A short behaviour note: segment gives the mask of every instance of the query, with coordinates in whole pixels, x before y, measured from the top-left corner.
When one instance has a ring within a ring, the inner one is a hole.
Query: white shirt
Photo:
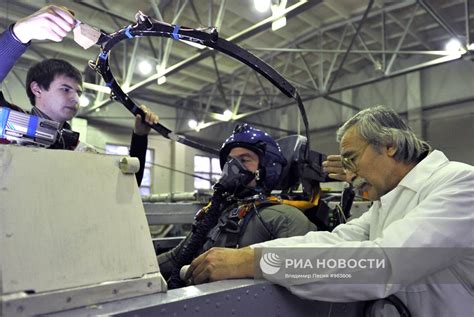
[[[448,248],[450,254],[425,261],[420,257],[413,258],[420,263],[400,263],[395,257],[386,256],[391,268],[387,281],[410,276],[409,280],[404,280],[404,284],[349,284],[325,283],[315,279],[307,279],[303,282],[293,279],[277,279],[272,275],[264,274],[264,278],[286,287],[293,293],[304,298],[337,302],[363,301],[386,297],[394,293],[411,311],[412,316],[474,316],[474,254],[473,250],[474,178],[474,167],[458,162],[450,162],[441,151],[433,151],[407,174],[394,189],[383,196],[362,216],[347,223],[340,225],[331,232],[311,232],[302,236],[274,240],[251,246],[255,248],[262,248],[262,253],[269,248],[277,248],[326,247],[327,251],[318,249],[318,258],[324,258],[325,251],[329,255],[334,248],[378,248],[382,252],[391,248]],[[442,284],[447,278],[459,281],[459,283]]]

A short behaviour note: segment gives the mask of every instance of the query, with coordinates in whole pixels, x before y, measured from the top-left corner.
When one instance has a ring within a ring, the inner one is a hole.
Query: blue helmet
[[[260,178],[257,182],[258,185],[263,187],[265,190],[270,191],[277,185],[284,166],[286,165],[286,161],[277,142],[268,134],[247,124],[236,125],[233,133],[223,144],[219,152],[221,170],[227,161],[228,156],[231,150],[236,147],[241,147],[246,148],[256,153],[259,157],[259,172]]]

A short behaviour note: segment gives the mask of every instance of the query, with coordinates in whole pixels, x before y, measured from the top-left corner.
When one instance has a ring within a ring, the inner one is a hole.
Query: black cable
[[[307,140],[306,144],[305,153],[305,159],[309,164],[310,156],[309,158],[310,148],[310,140],[309,129],[309,125],[306,112],[301,98],[298,92],[295,92],[297,101],[298,107],[300,111],[303,122],[305,126],[305,132]]]
[[[376,316],[374,311],[376,305],[384,304],[388,304],[393,305],[401,317],[411,317],[411,314],[408,308],[398,297],[394,295],[393,295],[388,296],[388,297],[376,300],[370,301],[367,302],[364,308],[364,311],[363,316],[366,317],[372,317]]]
[[[216,225],[222,212],[231,202],[225,202],[225,197],[223,192],[219,190],[215,190],[211,199],[211,203],[201,220],[197,220],[193,226],[192,236],[179,250],[175,257],[176,263],[176,267],[172,272],[168,282],[168,288],[173,289],[185,286],[185,282],[180,279],[180,271],[183,266],[191,263],[194,258],[200,250],[207,239],[207,235],[212,228]]]
[[[271,231],[267,226],[260,214],[254,202],[253,205],[255,212],[257,216],[264,228],[270,236],[271,240],[276,239],[276,238]]]
[[[163,165],[156,163],[145,162],[147,163],[145,164],[150,164],[154,166],[155,166],[179,173],[195,178],[197,178],[208,181],[212,184],[213,183],[213,179],[205,178],[207,177],[200,176],[196,174],[190,173],[180,170]],[[111,153],[106,153],[106,150],[103,148],[94,146],[94,149],[99,150],[100,150],[105,154],[109,154]]]

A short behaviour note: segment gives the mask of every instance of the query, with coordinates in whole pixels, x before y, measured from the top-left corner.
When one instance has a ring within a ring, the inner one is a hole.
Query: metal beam
[[[372,54],[362,37],[360,33],[358,34],[358,38],[361,44],[364,49],[368,54],[371,62],[372,62],[375,66],[376,62]],[[350,25],[355,32],[356,30],[356,28],[355,27],[351,22]]]
[[[206,104],[206,107],[201,117],[201,121],[204,121],[204,119],[209,111],[210,105],[211,105],[215,90],[216,90],[217,86],[217,84],[215,84],[212,89],[211,94],[208,98],[208,100]]]
[[[327,90],[330,91],[333,85],[337,79],[344,64],[350,51],[351,50],[354,43],[355,39],[358,35],[361,29],[361,28],[365,21],[374,3],[374,0],[370,0],[368,5],[361,20],[360,21],[354,36],[353,36],[344,56],[336,72],[332,78],[328,85]]]
[[[360,108],[356,106],[338,99],[334,98],[330,96],[325,96],[324,99],[325,99],[338,104],[356,111],[360,111],[361,110]]]
[[[320,90],[320,88],[316,82],[311,71],[310,67],[304,57],[302,53],[300,52],[298,52],[301,59],[305,67],[305,69],[311,82],[316,90]],[[320,63],[321,65],[321,62]]]
[[[162,18],[161,12],[157,3],[156,0],[150,0],[150,3],[152,7],[153,11],[155,15],[159,21],[163,21],[163,16]]]
[[[190,3],[191,8],[194,14],[199,25],[204,26],[204,25],[201,20],[196,8],[193,0],[191,0]]]
[[[220,29],[223,21],[226,5],[226,0],[221,0],[221,2],[218,13],[215,24],[215,27],[218,29]]]
[[[442,16],[437,13],[431,6],[431,5],[423,0],[419,0],[420,5],[421,5],[430,16],[443,28],[454,38],[458,40],[461,44],[464,50],[467,50],[466,44],[459,37],[455,30],[444,20]]]
[[[397,19],[395,16],[390,13],[387,12],[386,15],[387,16],[394,22],[403,30],[407,29],[406,28],[406,24]],[[426,43],[426,41],[421,38],[415,33],[411,31],[408,31],[410,35],[411,36],[415,39],[422,45],[427,49],[429,50],[430,48]]]
[[[126,89],[129,87],[133,79],[133,75],[136,67],[136,54],[138,47],[139,42],[140,38],[136,38],[134,44],[132,52],[128,66],[125,78],[123,85],[123,88]]]
[[[249,82],[251,70],[249,70],[243,85],[240,91],[240,95],[239,95],[235,104],[233,107],[232,112],[233,110],[233,116],[237,115],[243,97],[243,93],[245,92],[248,82]]]
[[[228,103],[223,85],[221,79],[221,78],[216,60],[215,55],[211,55],[212,59],[214,66],[214,67],[216,74],[217,79],[217,83],[216,83],[222,98],[226,107],[230,106],[228,104]]]
[[[208,26],[212,26],[213,18],[213,0],[209,0],[208,3],[208,13],[209,11],[208,19],[209,23],[208,21]]]
[[[406,26],[405,27],[403,34],[399,40],[399,41],[396,48],[396,52],[400,51],[401,46],[406,36],[415,16],[418,5],[416,5],[408,22]],[[392,67],[397,56],[397,53],[394,53],[391,58],[388,65],[385,70],[386,75],[390,73]]]
[[[324,84],[324,56],[322,52],[320,52],[319,55],[319,74],[318,78],[319,82],[319,86],[321,91],[325,91],[326,90],[326,86]],[[319,44],[320,44],[320,48],[323,49],[323,34],[321,31],[320,35],[320,39]]]
[[[350,17],[350,12],[342,5],[334,1],[327,1],[326,0],[325,5],[332,10],[337,14],[342,17],[342,18],[347,19]]]
[[[334,67],[337,59],[338,53],[334,54],[334,55],[329,68],[324,84],[324,88],[325,92]],[[347,29],[347,25],[346,27],[344,27],[343,33],[340,39],[337,50],[340,50],[344,41]],[[343,52],[341,49],[341,53]]]
[[[170,39],[167,39],[167,42],[164,51],[162,59],[160,62],[160,71],[157,75],[156,73],[157,79],[167,74],[162,74],[163,72],[166,68],[171,51],[171,50],[174,40]],[[178,20],[182,13],[188,2],[188,0],[185,0],[180,8],[179,7],[179,0],[176,7],[175,17],[174,15],[174,17],[171,24],[175,24]]]
[[[470,45],[471,43],[470,24],[470,5],[469,0],[464,0],[465,6],[465,23],[466,41],[466,45]]]
[[[382,51],[386,51],[386,15],[384,11],[382,11],[381,14],[381,20],[382,26],[381,31],[382,47]],[[385,70],[386,66],[386,53],[384,52],[382,54],[382,70],[386,71]]]

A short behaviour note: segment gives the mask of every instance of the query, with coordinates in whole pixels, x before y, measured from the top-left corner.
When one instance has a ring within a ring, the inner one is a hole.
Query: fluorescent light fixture
[[[257,11],[263,13],[269,10],[271,5],[271,0],[254,0],[254,6]]]
[[[205,124],[204,121],[200,121],[195,129],[195,131],[199,132],[201,129],[202,128],[203,128]]]
[[[106,93],[104,94],[109,94],[111,93],[111,89],[109,87],[103,86],[102,86],[95,84],[84,82],[83,85],[83,89],[87,89],[92,90],[99,92]]]
[[[191,118],[188,122],[188,124],[189,128],[194,129],[196,129],[198,125],[198,122],[196,120],[192,119]]]
[[[451,39],[445,46],[445,50],[450,53],[453,54],[458,54],[460,51],[462,46],[458,39]]]
[[[273,22],[272,23],[272,31],[275,31],[286,26],[286,17],[283,17],[278,19]]]
[[[286,17],[282,14],[284,14],[287,2],[287,0],[282,0],[278,3],[279,4],[271,5],[272,17],[276,18],[272,24],[272,31],[275,31],[285,26],[286,26]]]
[[[162,84],[166,83],[167,79],[166,80],[166,76],[162,76],[157,79],[157,83],[158,85],[162,85]]]
[[[228,121],[232,119],[233,113],[231,110],[228,109],[224,111],[223,114],[223,119],[224,121]]]
[[[150,74],[153,68],[151,64],[148,61],[144,60],[138,64],[138,68],[140,72],[142,75],[146,75]]]
[[[79,99],[79,103],[80,107],[87,107],[90,103],[90,101],[88,97],[84,95],[81,95]]]
[[[159,77],[159,75],[165,73],[166,67],[167,66],[163,64],[160,64],[156,65],[156,72]],[[167,79],[166,76],[160,76],[159,78],[158,76],[157,82],[158,85],[162,85],[162,84],[166,83]]]

